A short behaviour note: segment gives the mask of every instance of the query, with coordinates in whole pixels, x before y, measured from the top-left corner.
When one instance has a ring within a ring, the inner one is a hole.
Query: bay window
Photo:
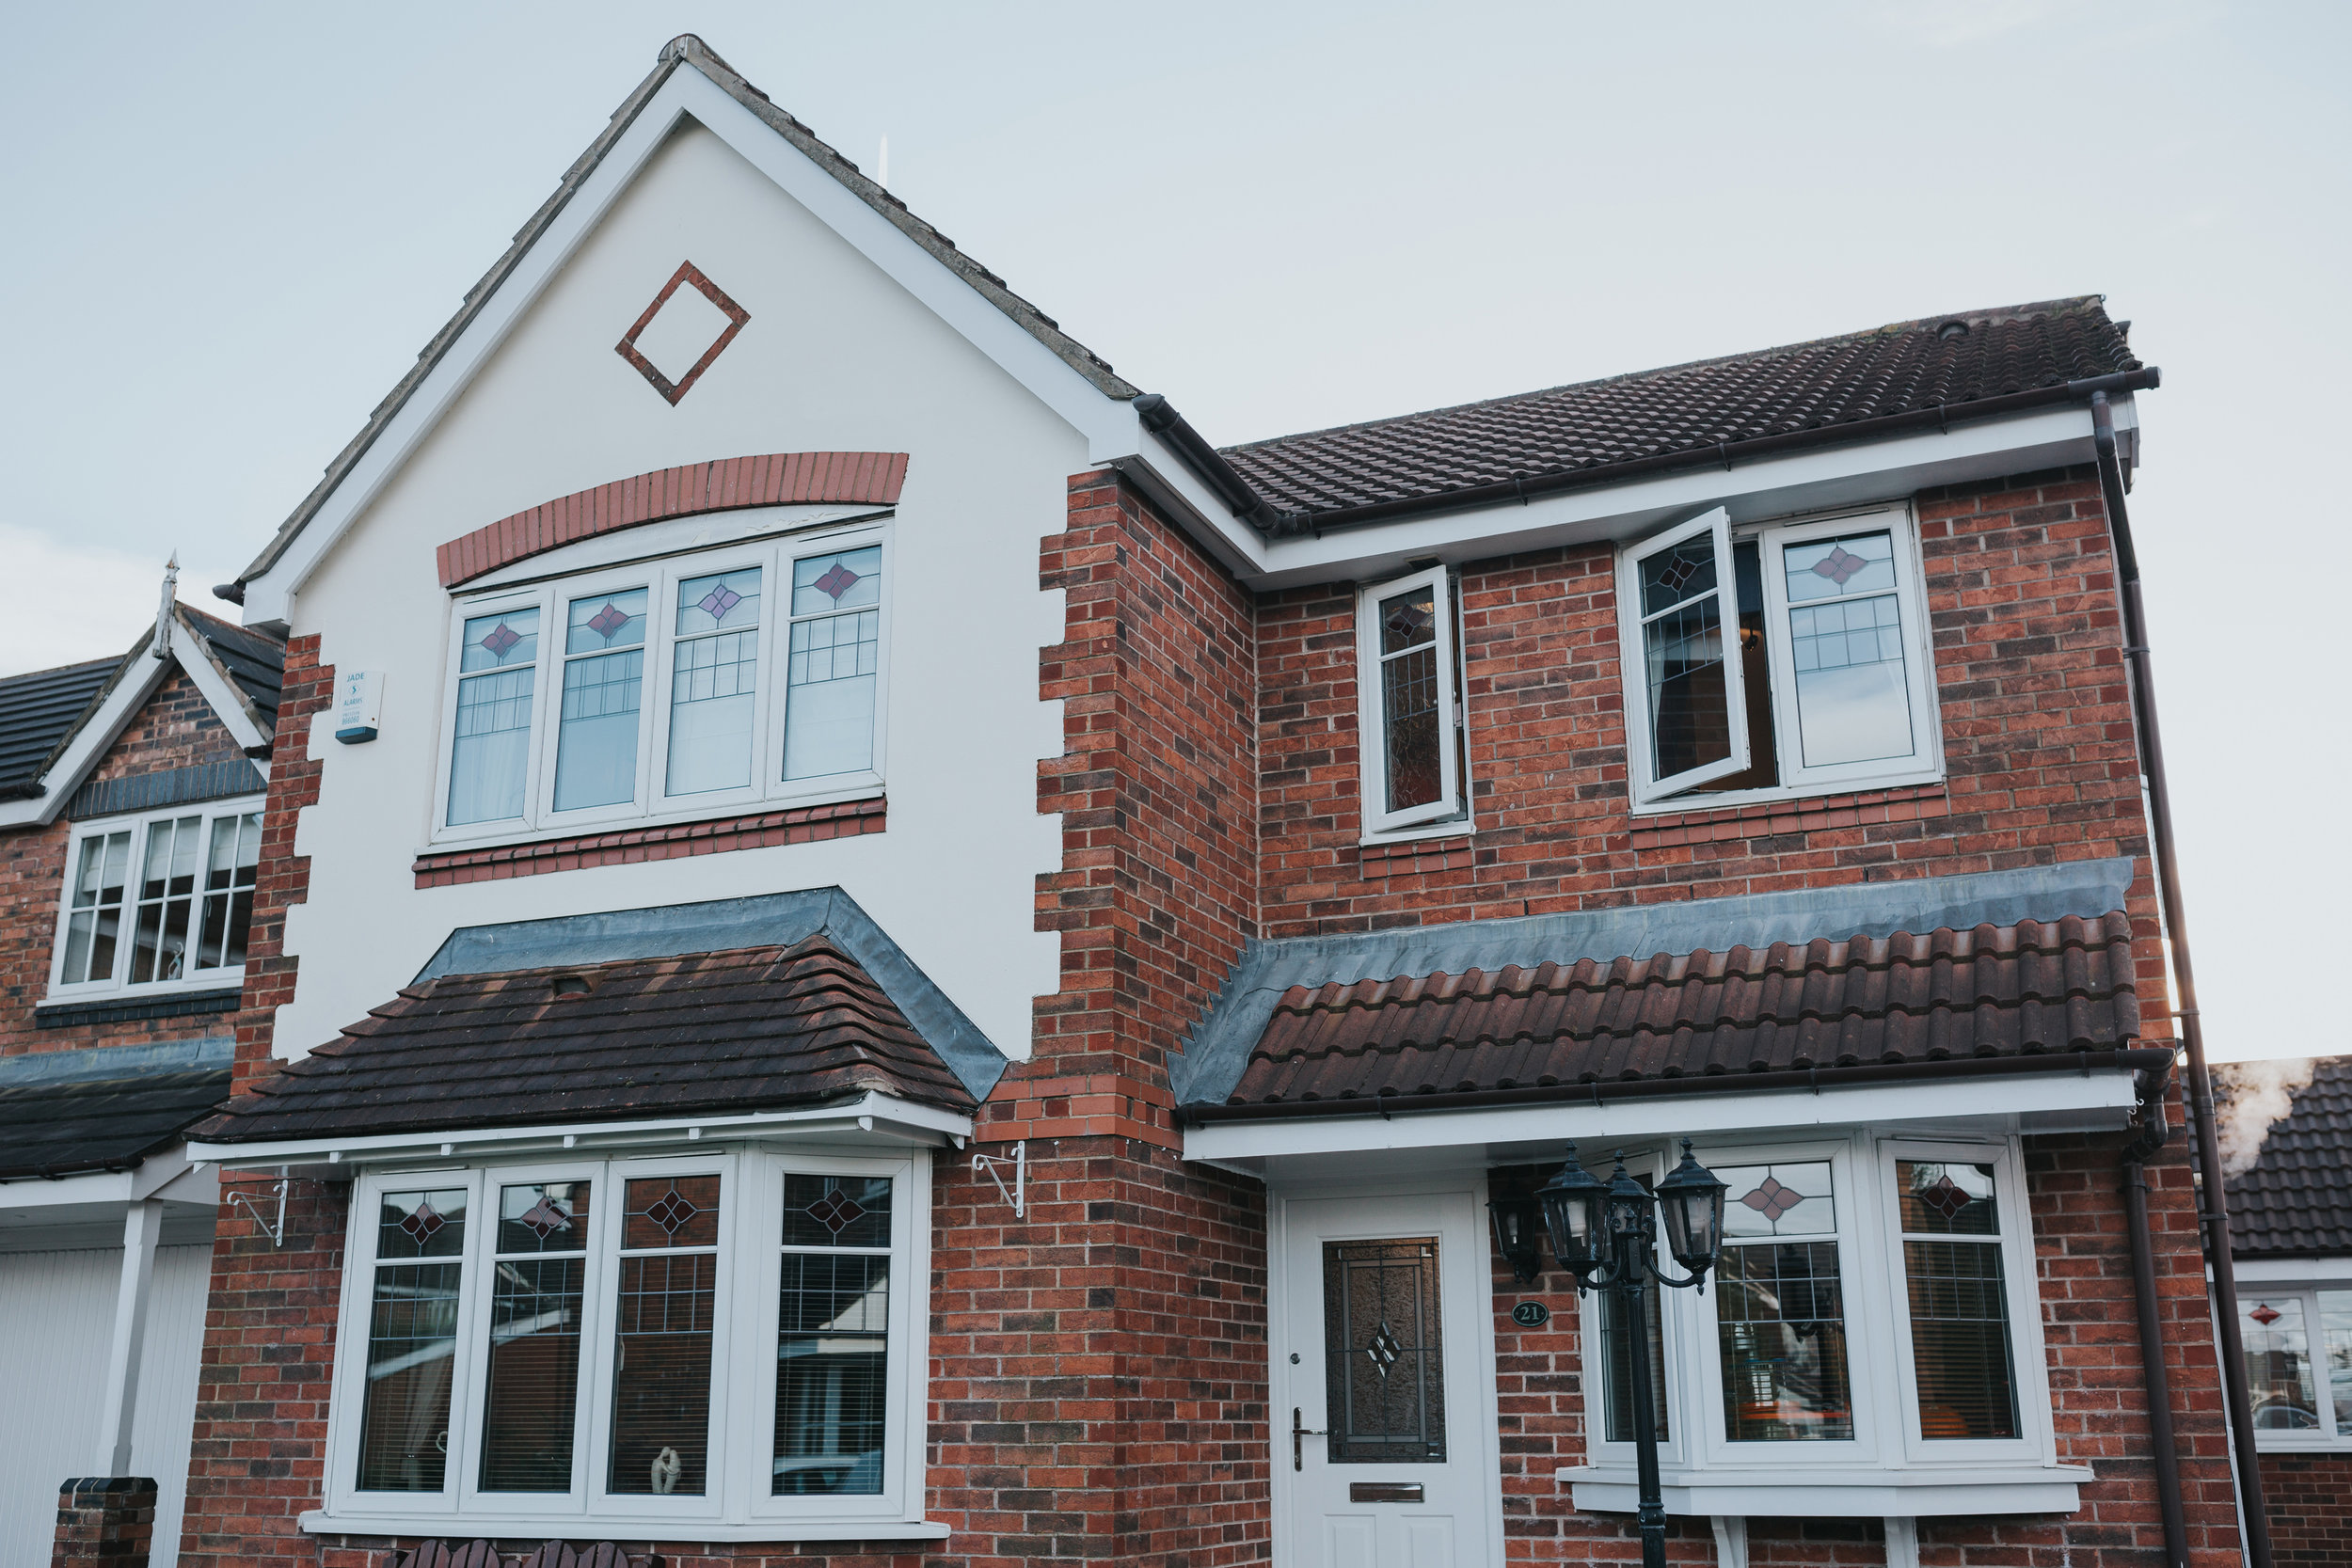
[[[242,979],[260,857],[262,801],[245,799],[178,807],[139,818],[77,823],[68,851],[49,991],[51,999],[233,986]]]
[[[2257,1271],[2249,1268],[2239,1278],[2239,1324],[2252,1404],[2252,1422],[2259,1449],[2352,1450],[2352,1279],[2284,1281],[2247,1275]]]
[[[1458,630],[1451,578],[1445,567],[1434,567],[1360,592],[1357,610],[1360,774],[1363,827],[1367,835],[1400,831],[1454,831],[1468,817],[1468,775],[1458,656]]]
[[[434,837],[448,841],[646,818],[681,818],[777,803],[849,799],[881,787],[888,571],[885,531],[869,524],[852,531],[766,541],[469,595],[454,614],[454,666]]]
[[[406,1521],[425,1528],[489,1519],[504,1529],[611,1528],[719,1537],[835,1525],[872,1529],[914,1519],[921,1504],[923,1321],[904,1284],[924,1275],[928,1156],[816,1157],[746,1149],[683,1158],[619,1159],[362,1177],[358,1184],[344,1320],[364,1328],[345,1337],[336,1378],[326,1521]]]
[[[1915,531],[1906,506],[1890,506],[1850,515],[1735,528],[1720,508],[1627,546],[1620,552],[1618,585],[1630,768],[1636,808],[1704,806],[1933,780],[1942,770],[1940,728]]]

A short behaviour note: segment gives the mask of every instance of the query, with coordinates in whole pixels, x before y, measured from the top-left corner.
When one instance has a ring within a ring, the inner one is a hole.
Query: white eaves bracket
[[[222,1195],[224,1202],[243,1206],[259,1227],[270,1238],[274,1249],[281,1247],[285,1231],[287,1200],[291,1181],[289,1168],[281,1164],[278,1180],[261,1195],[233,1191]],[[265,1203],[272,1193],[276,1198],[276,1215],[274,1223],[265,1217],[256,1200]]]
[[[1012,1208],[1016,1218],[1025,1217],[1025,1140],[1014,1142],[1010,1155],[982,1153],[976,1149],[970,1158],[974,1170],[987,1175],[994,1184],[1000,1195]],[[1008,1187],[1001,1170],[1009,1165],[1012,1173],[1011,1186]]]

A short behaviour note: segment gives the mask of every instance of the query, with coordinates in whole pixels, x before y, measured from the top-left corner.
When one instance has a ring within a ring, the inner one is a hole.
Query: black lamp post
[[[1645,1305],[1647,1284],[1699,1289],[1719,1257],[1725,1185],[1697,1163],[1685,1138],[1682,1161],[1652,1192],[1627,1174],[1621,1155],[1606,1183],[1582,1169],[1573,1155],[1536,1196],[1557,1259],[1574,1274],[1581,1294],[1589,1288],[1613,1292],[1622,1304],[1621,1320],[1636,1339],[1629,1358],[1639,1485],[1638,1519],[1645,1568],[1665,1568],[1664,1516],[1658,1462]],[[1659,1271],[1656,1257],[1657,1220],[1662,1207],[1670,1253],[1689,1275],[1677,1279]]]

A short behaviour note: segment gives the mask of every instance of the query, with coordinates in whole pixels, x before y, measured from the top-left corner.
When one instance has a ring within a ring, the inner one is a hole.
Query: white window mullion
[[[1621,555],[1618,586],[1628,705],[1628,739],[1638,800],[1670,794],[1744,771],[1750,761],[1744,672],[1740,655],[1738,589],[1727,512],[1717,508],[1628,547]]]
[[[1457,729],[1459,669],[1452,586],[1447,569],[1439,566],[1359,591],[1357,610],[1359,785],[1364,831],[1375,833],[1452,819],[1463,814],[1462,738]]]

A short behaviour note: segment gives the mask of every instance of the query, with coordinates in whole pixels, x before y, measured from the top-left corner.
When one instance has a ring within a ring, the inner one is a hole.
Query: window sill
[[[408,1538],[587,1539],[683,1544],[788,1543],[824,1541],[945,1541],[951,1533],[948,1525],[924,1520],[825,1520],[771,1519],[746,1523],[651,1519],[642,1516],[595,1516],[577,1513],[524,1514],[331,1513],[310,1510],[298,1517],[304,1534]]]
[[[1367,850],[1388,846],[1402,845],[1408,846],[1434,839],[1452,838],[1470,839],[1475,832],[1474,819],[1468,816],[1457,816],[1442,820],[1391,830],[1375,830],[1362,832],[1359,837],[1359,847]]]
[[[1951,815],[1947,785],[1938,782],[1853,792],[1706,805],[1677,800],[1670,810],[1656,806],[1635,808],[1631,829],[1632,846],[1636,850],[1940,817]]]
[[[422,889],[601,865],[613,865],[880,832],[886,829],[886,797],[870,787],[866,793],[837,801],[780,807],[687,821],[613,823],[591,831],[434,848],[420,852],[412,864],[416,888]]]
[[[1792,1468],[1664,1468],[1660,1479],[1668,1514],[1762,1517],[1905,1517],[2075,1513],[2080,1505],[2079,1485],[2097,1480],[2094,1470],[2079,1466],[2015,1465],[1875,1470],[1841,1465],[1810,1471]],[[1633,1513],[1638,1505],[1638,1482],[1631,1465],[1566,1465],[1554,1470],[1555,1479],[1570,1484],[1574,1505],[1583,1512]]]
[[[34,1007],[35,1026],[45,1029],[80,1025],[233,1012],[241,1006],[242,979],[233,983],[184,990],[152,990],[130,992],[115,991],[45,999]]]

